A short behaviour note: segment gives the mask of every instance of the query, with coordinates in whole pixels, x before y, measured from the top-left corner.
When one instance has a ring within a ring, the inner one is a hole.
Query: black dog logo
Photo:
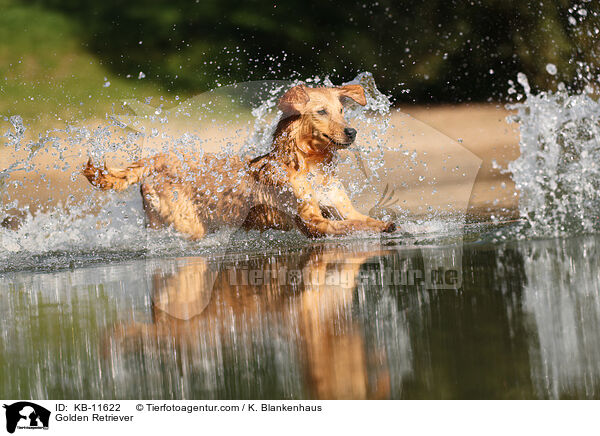
[[[48,429],[50,416],[51,412],[48,410],[34,403],[22,401],[3,406],[6,410],[6,428],[9,433],[14,433],[16,427],[30,429]]]

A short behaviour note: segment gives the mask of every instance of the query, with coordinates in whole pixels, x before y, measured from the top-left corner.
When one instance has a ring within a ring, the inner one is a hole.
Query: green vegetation
[[[127,98],[190,96],[224,84],[253,80],[303,78],[330,75],[334,83],[353,78],[359,71],[372,71],[379,86],[398,100],[418,103],[499,100],[507,98],[508,80],[514,80],[518,72],[525,72],[534,89],[552,89],[561,80],[578,89],[600,72],[595,65],[600,24],[600,2],[560,0],[384,0],[341,3],[331,0],[312,2],[289,0],[278,2],[223,0],[127,0],[0,0],[0,113],[6,115],[18,113],[28,118],[43,113],[89,116],[104,113],[115,102]],[[559,73],[551,75],[545,67],[552,62]],[[589,67],[588,78],[579,75]],[[147,77],[138,80],[140,71]]]
[[[9,0],[0,0],[0,97],[0,115],[9,116],[17,114],[26,119],[42,119],[48,116],[76,118],[102,115],[111,110],[111,105],[125,98],[160,95],[162,91],[159,85],[134,78],[128,79],[120,77],[104,66],[98,58],[85,49],[81,42],[82,25],[75,20],[60,13],[47,10],[35,5],[28,5]]]

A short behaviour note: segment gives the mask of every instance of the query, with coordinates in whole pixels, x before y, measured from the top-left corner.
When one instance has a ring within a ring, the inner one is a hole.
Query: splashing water
[[[145,218],[138,191],[133,189],[120,193],[93,192],[80,175],[81,166],[90,156],[95,162],[112,161],[114,155],[121,155],[121,162],[136,160],[146,155],[164,152],[216,152],[231,156],[253,157],[270,151],[272,135],[280,114],[277,107],[278,97],[294,82],[270,81],[234,85],[220,88],[192,98],[169,110],[136,101],[128,101],[123,105],[135,115],[109,114],[107,123],[95,128],[89,125],[75,126],[50,131],[39,139],[27,142],[26,128],[19,116],[8,120],[12,127],[7,133],[6,149],[13,149],[16,157],[0,174],[0,192],[3,201],[0,218],[19,210],[19,225],[11,227],[9,222],[0,227],[0,271],[30,268],[50,269],[60,267],[70,267],[89,261],[121,260],[141,256],[165,256],[214,254],[232,247],[231,228],[209,235],[200,242],[191,243],[172,230],[151,230],[144,227]],[[361,132],[360,142],[340,154],[338,166],[348,168],[364,168],[347,186],[352,200],[363,194],[383,193],[384,181],[380,180],[390,169],[384,155],[402,155],[395,164],[400,172],[410,173],[418,164],[415,151],[411,153],[387,135],[391,118],[391,101],[378,90],[371,73],[365,72],[346,84],[360,84],[365,89],[367,104],[364,108],[349,101],[346,111],[346,119]],[[265,240],[271,247],[279,243],[288,248],[304,239],[298,234],[283,235],[274,231],[261,235],[251,232],[234,240],[240,250],[258,248]],[[449,228],[457,228],[456,224],[429,218],[426,224],[403,222],[404,228],[412,234],[448,234]],[[69,195],[66,201],[35,205],[40,185],[46,188],[50,196],[63,189]],[[329,78],[314,77],[303,81],[309,86],[333,86]],[[19,186],[25,197],[19,200],[9,197],[8,185]],[[40,180],[34,183],[11,178],[19,172]],[[391,217],[401,216],[402,211],[398,205]],[[216,133],[224,137],[219,141],[215,137]]]
[[[520,73],[518,81],[524,88],[526,99],[523,103],[509,105],[509,109],[516,109],[517,113],[511,120],[520,123],[520,157],[508,165],[520,194],[519,207],[520,213],[530,224],[534,235],[549,236],[594,232],[600,229],[600,103],[585,92],[573,95],[561,84],[556,92],[542,92],[537,95],[532,94],[526,76]]]

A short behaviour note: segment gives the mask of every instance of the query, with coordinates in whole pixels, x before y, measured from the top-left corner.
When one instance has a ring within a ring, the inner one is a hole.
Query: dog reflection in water
[[[387,254],[380,250],[364,251],[359,250],[349,251],[318,244],[290,257],[264,260],[262,264],[249,261],[244,265],[226,266],[216,270],[206,259],[196,258],[166,274],[158,269],[153,276],[153,292],[152,323],[138,323],[122,324],[109,333],[108,350],[119,353],[140,343],[152,349],[168,342],[191,349],[201,343],[208,343],[218,347],[227,341],[235,341],[238,347],[240,341],[251,341],[253,331],[263,335],[265,326],[276,325],[288,342],[295,344],[303,366],[304,377],[310,396],[316,399],[351,399],[388,398],[390,391],[390,381],[383,351],[377,350],[368,352],[359,323],[352,319],[353,297],[360,268],[370,258]]]

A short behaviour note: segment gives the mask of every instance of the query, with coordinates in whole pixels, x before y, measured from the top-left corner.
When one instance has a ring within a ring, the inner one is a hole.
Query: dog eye
[[[327,115],[327,111],[324,109],[320,110],[317,113],[320,115]]]

